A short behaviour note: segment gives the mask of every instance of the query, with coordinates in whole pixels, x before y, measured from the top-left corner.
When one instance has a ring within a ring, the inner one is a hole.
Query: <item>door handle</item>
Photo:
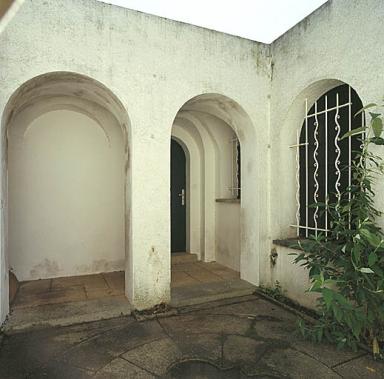
[[[180,191],[182,192],[177,195],[180,197],[181,197],[181,205],[184,206],[185,204],[185,189],[183,189]]]

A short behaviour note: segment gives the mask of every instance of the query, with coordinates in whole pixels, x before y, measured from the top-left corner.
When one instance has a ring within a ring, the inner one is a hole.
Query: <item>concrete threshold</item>
[[[221,300],[245,296],[253,294],[255,291],[256,287],[245,281],[240,279],[233,279],[224,281],[207,283],[195,284],[187,286],[172,288],[171,293],[171,306],[178,308],[188,306],[206,303]]]
[[[12,310],[7,320],[3,326],[3,330],[7,333],[22,331],[28,329],[33,329],[57,326],[66,326],[76,324],[115,318],[122,316],[130,316],[132,309],[128,301],[124,296],[112,296],[97,299],[57,304],[42,305],[28,308],[17,308]]]

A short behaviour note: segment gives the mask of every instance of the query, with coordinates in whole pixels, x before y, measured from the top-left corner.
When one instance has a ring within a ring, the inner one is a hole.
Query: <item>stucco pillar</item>
[[[132,135],[129,168],[131,175],[131,183],[130,220],[129,224],[130,234],[127,264],[125,277],[126,283],[126,294],[133,307],[140,310],[149,308],[157,304],[170,301],[170,282],[171,278],[170,267],[170,175],[170,136],[151,125],[135,125]]]

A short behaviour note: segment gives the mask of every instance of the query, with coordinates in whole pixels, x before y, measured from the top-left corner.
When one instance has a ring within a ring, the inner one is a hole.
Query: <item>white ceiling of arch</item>
[[[195,0],[191,1],[181,0],[98,0],[108,3],[188,23],[265,43],[269,44],[328,0],[205,0]]]

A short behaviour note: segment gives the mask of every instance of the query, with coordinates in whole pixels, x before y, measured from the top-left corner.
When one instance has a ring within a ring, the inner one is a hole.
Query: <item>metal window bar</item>
[[[313,197],[314,203],[315,205],[318,201],[319,193],[318,195],[319,190],[318,173],[319,167],[319,163],[317,158],[319,153],[318,154],[319,144],[318,136],[319,130],[318,132],[319,125],[317,111],[317,102],[315,102],[315,116],[314,114],[315,119],[314,126],[315,126],[314,135],[315,143],[314,141],[315,147],[315,149],[313,154],[314,156],[314,166],[315,168],[313,176],[314,184],[314,192]],[[316,207],[313,215],[315,228],[315,234],[317,237],[318,221],[318,215],[319,209],[320,208]]]
[[[350,135],[348,138],[348,185],[349,189],[348,193],[348,197],[349,203],[351,200],[351,191],[350,191],[352,183],[352,140]],[[352,105],[351,88],[352,87],[348,86],[348,100],[349,104],[348,109],[348,132],[352,131],[351,130],[352,124]],[[351,214],[349,214],[349,229],[351,226]]]
[[[341,177],[340,162],[341,150],[338,142],[340,137],[341,127],[339,123],[340,116],[339,113],[339,109],[340,108],[336,107],[335,122],[335,126],[336,134],[334,142],[335,146],[336,157],[335,162],[335,173],[337,177],[335,184],[336,195],[338,204],[340,201],[341,196],[340,187],[340,181]],[[336,97],[336,101],[337,107],[339,104],[339,95],[337,92]]]
[[[329,112],[334,110],[338,110],[345,107],[349,106],[352,104],[349,102],[346,103],[341,105],[336,105],[335,107],[329,108],[328,107],[327,111],[323,110],[323,111],[316,112],[312,114],[307,115],[305,118],[309,118],[313,117],[317,115],[318,116],[325,113],[329,113]]]
[[[236,198],[239,199],[240,199],[241,195],[241,156],[240,143],[238,139],[237,139],[235,148],[236,150],[236,176],[235,181],[238,188],[237,187]]]
[[[305,163],[306,189],[305,193],[306,199],[305,204],[306,208],[305,210],[306,212],[305,225],[308,226],[309,217],[308,212],[308,204],[309,206],[308,199],[308,187],[309,183],[308,172],[308,116],[307,118],[308,112],[308,101],[309,100],[305,99],[305,116],[306,114],[305,121]],[[305,229],[305,234],[307,238],[308,236],[308,229]]]
[[[325,163],[324,161],[325,167],[325,230],[325,235],[327,238],[328,234],[328,182],[328,116],[327,118],[328,112],[327,114],[328,108],[328,97],[326,94],[325,99]]]
[[[234,195],[234,187],[236,187],[236,185],[234,183],[234,163],[235,165],[234,156],[234,141],[237,139],[233,138],[230,140],[231,146],[231,187],[228,188],[231,193],[232,198]]]
[[[305,142],[300,142],[300,130],[296,135],[296,143],[289,146],[289,148],[296,148],[295,161],[296,159],[296,212],[295,216],[296,220],[295,224],[289,225],[297,230],[297,236],[300,236],[300,230],[305,230],[305,237],[309,237],[309,231],[314,231],[316,236],[318,232],[324,232],[326,236],[330,233],[328,222],[329,180],[328,161],[329,157],[328,152],[328,137],[329,127],[334,127],[336,134],[334,141],[334,147],[336,155],[334,163],[334,173],[336,176],[335,188],[337,201],[340,201],[341,195],[340,189],[341,183],[341,174],[340,165],[341,149],[339,144],[339,140],[341,136],[341,126],[339,122],[340,116],[340,109],[348,106],[348,132],[352,127],[352,106],[351,87],[348,85],[348,101],[341,105],[339,95],[340,94],[336,93],[336,105],[332,107],[328,107],[328,96],[324,97],[324,110],[318,111],[318,99],[314,104],[314,113],[308,114],[308,99],[305,100],[304,135]],[[310,226],[308,209],[311,204],[309,202],[309,134],[310,130],[309,119],[313,116],[315,119],[313,133],[315,147],[313,156],[315,168],[313,176],[314,193],[313,197],[314,203],[318,202],[320,184],[318,181],[318,173],[319,165],[318,156],[319,142],[318,138],[319,128],[319,115],[324,115],[325,152],[324,161],[325,166],[324,189],[325,206],[324,227],[319,227],[318,222],[318,217],[319,207],[315,207],[313,218],[314,226]],[[300,213],[300,148],[305,148],[305,220],[301,220]],[[348,137],[348,185],[352,186],[352,174],[351,170],[352,160],[352,142],[351,137]],[[329,125],[328,116],[332,111],[335,111],[334,121],[334,125]],[[365,119],[363,111],[362,116],[362,124],[364,125]]]
[[[296,145],[292,145],[291,147],[296,147],[296,183],[297,187],[296,192],[296,201],[297,205],[296,216],[296,224],[299,225],[300,223],[300,152],[299,148],[304,145],[306,146],[308,144],[300,144],[300,132],[301,131],[297,130],[296,137],[297,142]],[[297,235],[298,237],[300,233],[300,229],[298,226],[297,228]]]

